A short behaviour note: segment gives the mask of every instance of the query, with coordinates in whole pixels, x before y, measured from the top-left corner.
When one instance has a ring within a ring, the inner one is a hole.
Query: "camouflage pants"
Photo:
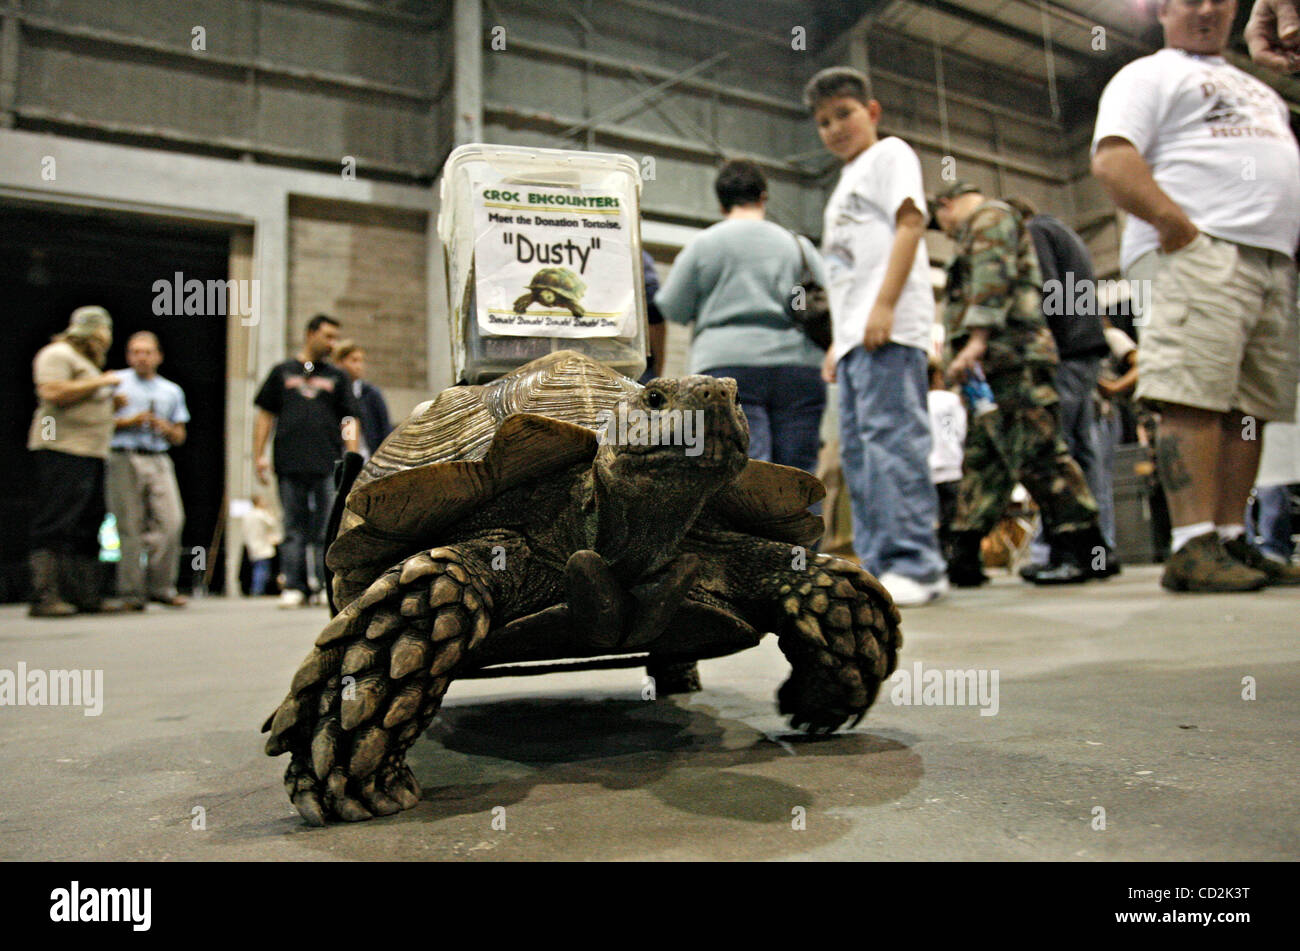
[[[1070,456],[1059,429],[1058,396],[1051,383],[1051,367],[1031,365],[995,373],[988,380],[999,407],[969,422],[954,531],[975,531],[986,535],[1002,519],[1017,481],[1023,484],[1039,507],[1047,535],[1087,529],[1097,524],[1098,507],[1076,462]]]

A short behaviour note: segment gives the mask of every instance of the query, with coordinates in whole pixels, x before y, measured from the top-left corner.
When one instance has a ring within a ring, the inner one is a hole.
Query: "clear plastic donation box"
[[[634,159],[624,155],[469,143],[452,151],[443,170],[437,228],[444,252],[453,368],[458,380],[473,384],[493,379],[552,351],[577,350],[634,379],[646,366],[646,320],[639,220],[640,174]]]

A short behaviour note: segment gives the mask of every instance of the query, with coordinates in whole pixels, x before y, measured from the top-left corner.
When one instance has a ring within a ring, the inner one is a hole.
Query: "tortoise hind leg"
[[[848,561],[749,536],[736,536],[725,564],[725,589],[736,609],[757,631],[777,632],[781,649],[793,667],[790,678],[780,687],[777,697],[779,711],[789,716],[792,727],[812,733],[830,733],[851,719],[855,726],[874,700],[882,682],[894,671],[902,642],[899,613],[890,596],[874,577]]]
[[[500,580],[507,573],[488,570],[490,556],[469,545],[440,548],[412,556],[379,577],[362,595],[346,606],[326,627],[294,677],[289,694],[263,729],[271,734],[266,747],[268,755],[292,754],[284,781],[291,800],[308,824],[323,825],[328,819],[360,820],[408,809],[419,801],[420,788],[404,761],[406,751],[431,722],[459,665],[485,638],[504,595]]]
[[[657,660],[652,657],[646,668],[646,673],[654,683],[656,696],[663,696],[699,692],[702,688],[697,661],[677,661]]]

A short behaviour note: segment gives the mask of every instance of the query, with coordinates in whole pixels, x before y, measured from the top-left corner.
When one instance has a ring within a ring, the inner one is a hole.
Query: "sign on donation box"
[[[453,151],[444,173],[439,228],[447,269],[453,362],[458,378],[468,383],[484,382],[554,350],[576,349],[634,378],[644,369],[646,323],[638,212],[639,173],[629,156],[470,144]]]

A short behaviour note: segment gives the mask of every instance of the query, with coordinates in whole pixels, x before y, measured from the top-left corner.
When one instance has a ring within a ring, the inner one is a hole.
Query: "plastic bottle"
[[[994,397],[993,392],[985,377],[980,364],[976,363],[970,371],[962,388],[971,405],[971,416],[977,418],[998,408]]]
[[[115,515],[111,513],[107,513],[100,527],[98,537],[100,546],[99,561],[109,563],[118,563],[121,558],[121,545]]]

